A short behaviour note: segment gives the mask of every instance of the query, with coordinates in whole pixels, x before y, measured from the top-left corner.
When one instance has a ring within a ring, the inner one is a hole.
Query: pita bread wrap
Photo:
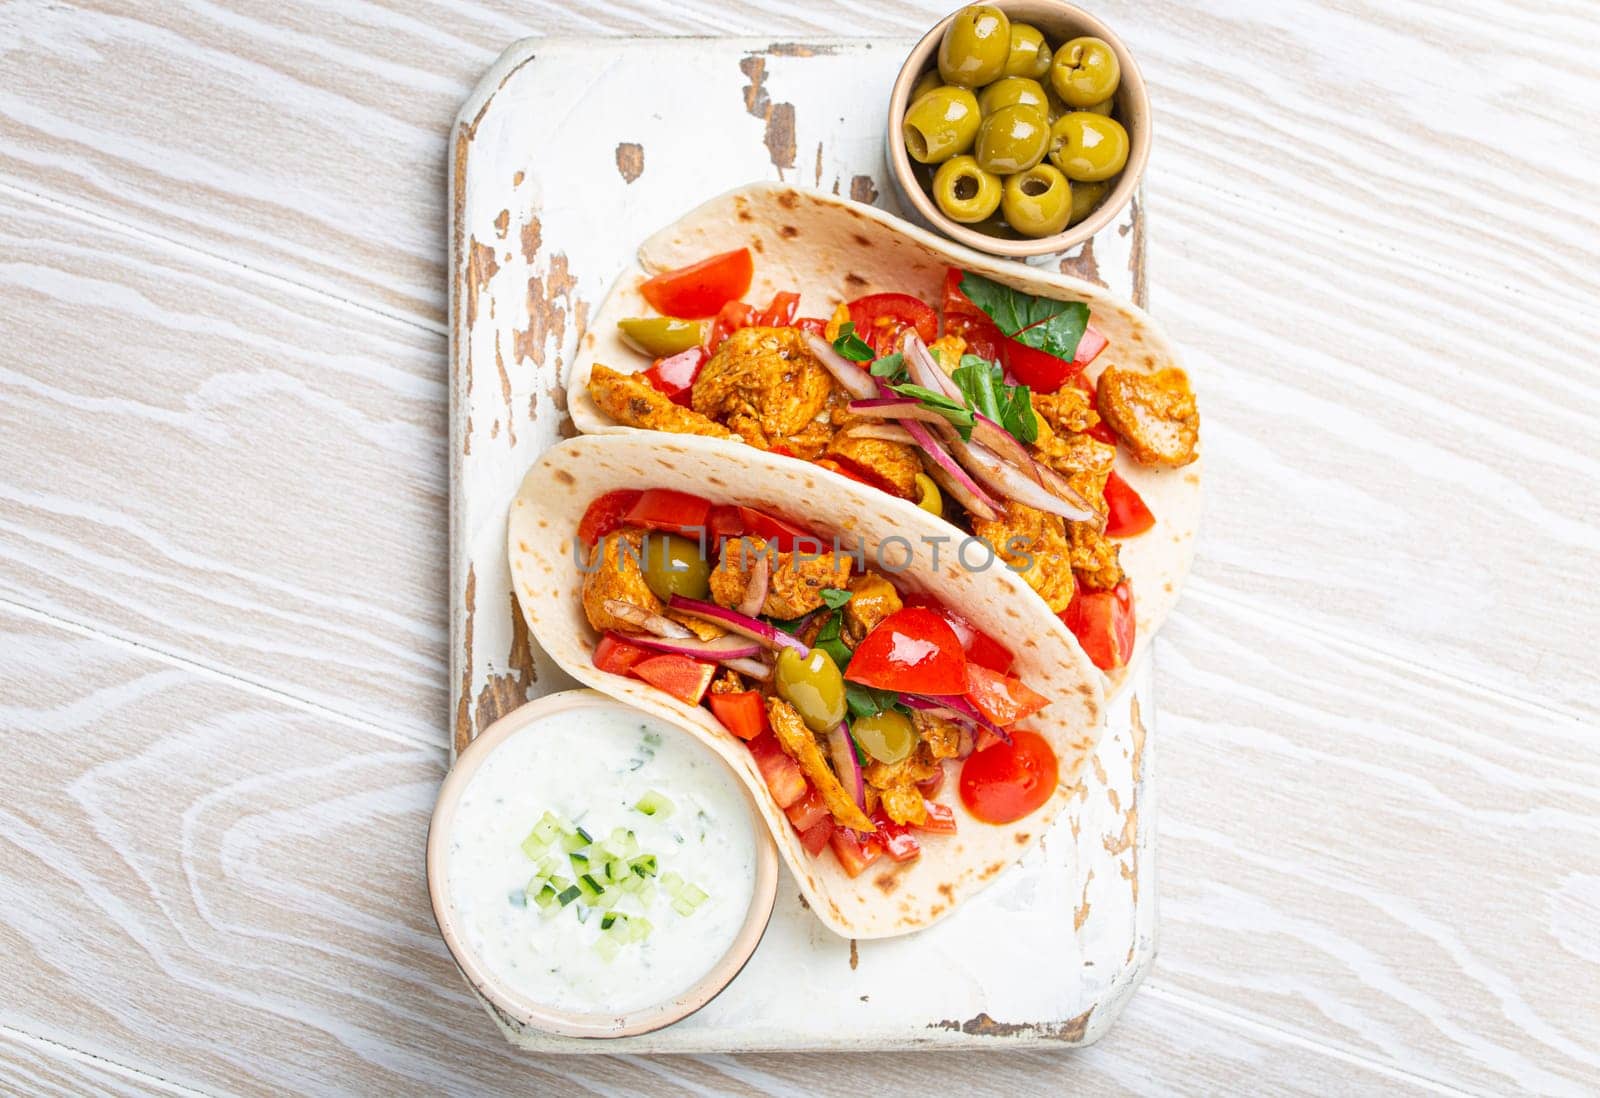
[[[698,437],[635,432],[622,436],[586,436],[559,443],[531,467],[509,512],[508,545],[513,589],[538,645],[578,681],[681,726],[716,751],[753,793],[775,840],[812,911],[831,931],[858,939],[894,936],[921,929],[948,915],[964,899],[989,884],[1033,845],[1067,803],[1078,774],[1105,726],[1101,681],[1067,630],[1019,577],[1002,567],[968,571],[953,559],[950,526],[905,500],[841,479],[806,463]],[[952,807],[958,826],[955,834],[918,833],[921,857],[900,865],[881,858],[852,880],[827,849],[813,859],[770,794],[747,746],[724,728],[706,708],[691,706],[637,679],[601,672],[591,660],[598,637],[581,608],[582,576],[575,548],[575,531],[590,501],[612,489],[674,488],[724,503],[752,506],[793,521],[852,552],[858,546],[900,590],[932,594],[1016,653],[1015,675],[1051,701],[1020,724],[1048,739],[1059,760],[1060,784],[1042,808],[1017,823],[995,827],[971,817],[961,805],[956,780],[947,780],[936,799]]]
[[[637,289],[644,278],[744,246],[752,249],[756,274],[746,301],[765,302],[777,291],[799,291],[803,315],[827,317],[842,302],[878,292],[907,292],[937,307],[948,268],[959,267],[1036,296],[1089,304],[1090,322],[1109,342],[1085,372],[1094,379],[1110,365],[1145,373],[1181,366],[1178,351],[1147,313],[1094,283],[986,256],[954,244],[870,206],[782,184],[759,183],[733,190],[709,201],[646,240],[638,251],[638,263],[620,275],[585,334],[567,386],[570,413],[577,428],[584,433],[635,433],[637,429],[615,423],[596,407],[587,389],[596,362],[626,373],[645,369],[650,363],[618,338],[617,320],[655,314]],[[1136,645],[1127,666],[1136,664],[1172,608],[1190,566],[1201,507],[1201,460],[1177,469],[1137,464],[1119,445],[1115,470],[1138,492],[1155,516],[1156,526],[1139,536],[1119,540],[1122,565],[1133,586],[1137,624]],[[1113,683],[1122,682],[1126,668],[1110,676]],[[830,485],[845,479],[824,471]]]

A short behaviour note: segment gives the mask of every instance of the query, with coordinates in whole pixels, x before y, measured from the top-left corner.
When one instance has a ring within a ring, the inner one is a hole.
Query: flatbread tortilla
[[[584,336],[567,385],[569,411],[577,429],[585,433],[641,433],[611,420],[590,399],[587,386],[595,362],[626,373],[645,369],[650,363],[619,339],[617,320],[655,314],[637,288],[646,277],[747,245],[754,252],[755,276],[746,300],[760,304],[782,289],[800,292],[802,315],[828,317],[838,304],[870,293],[903,291],[938,307],[947,268],[958,266],[1032,295],[1089,304],[1092,324],[1109,342],[1086,372],[1094,379],[1109,365],[1147,373],[1181,365],[1179,353],[1150,316],[1131,303],[1090,282],[985,256],[947,241],[880,211],[836,196],[769,182],[738,188],[709,201],[646,240],[639,249],[638,262],[618,278]],[[1115,470],[1140,494],[1155,516],[1156,525],[1144,534],[1120,540],[1122,566],[1132,583],[1136,615],[1136,642],[1129,669],[1137,663],[1176,602],[1191,563],[1201,507],[1201,460],[1177,469],[1137,464],[1119,445]],[[846,479],[819,469],[829,487]],[[1126,667],[1110,677],[1114,684],[1125,681]]]
[[[1101,679],[1065,627],[1015,574],[1001,566],[975,572],[954,562],[949,525],[910,503],[798,461],[702,437],[631,432],[621,436],[586,436],[557,444],[530,469],[509,512],[508,549],[514,591],[530,630],[544,651],[578,681],[681,726],[716,751],[750,789],[806,901],[824,925],[841,935],[859,939],[889,937],[921,929],[950,914],[967,897],[985,887],[1033,846],[1063,807],[1105,725]],[[577,526],[591,500],[614,489],[649,487],[679,489],[723,503],[748,505],[797,522],[825,539],[837,538],[845,549],[862,548],[868,561],[907,562],[890,577],[901,590],[932,594],[1016,653],[1015,675],[1052,701],[1018,726],[1036,731],[1050,742],[1060,762],[1060,783],[1051,798],[1039,811],[1012,825],[989,826],[963,809],[955,780],[947,780],[937,799],[952,806],[959,830],[953,835],[919,833],[922,856],[901,866],[882,858],[852,880],[828,850],[812,858],[771,796],[749,750],[704,708],[690,706],[643,682],[595,669],[591,657],[598,638],[580,605],[583,580],[574,546]]]

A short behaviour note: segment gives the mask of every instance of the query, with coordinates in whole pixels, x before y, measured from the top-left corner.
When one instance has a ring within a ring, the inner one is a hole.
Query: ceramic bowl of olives
[[[933,27],[912,50],[893,87],[888,113],[887,160],[902,209],[958,242],[992,254],[1019,258],[1068,251],[1108,224],[1133,198],[1148,157],[1151,135],[1149,104],[1143,78],[1125,46],[1103,22],[1074,5],[1053,0],[1003,0],[964,7]]]

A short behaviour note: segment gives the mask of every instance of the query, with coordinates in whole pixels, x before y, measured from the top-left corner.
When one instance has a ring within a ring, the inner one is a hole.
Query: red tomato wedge
[[[1112,537],[1130,537],[1144,533],[1154,526],[1155,518],[1135,489],[1119,476],[1115,471],[1110,471],[1103,493],[1108,507],[1108,515],[1105,535]]]
[[[948,805],[930,800],[924,800],[928,820],[916,829],[927,833],[945,834],[953,834],[958,831],[952,807]],[[932,796],[924,789],[925,797]]]
[[[755,313],[753,307],[740,301],[729,301],[719,310],[709,330],[705,346],[708,353],[713,353],[731,333],[752,324]]]
[[[1077,591],[1068,607],[1060,616],[1095,666],[1105,672],[1124,666],[1131,657],[1136,637],[1136,621],[1131,587],[1126,579],[1109,591]]]
[[[786,813],[793,827],[800,832],[808,831],[825,819],[831,818],[830,811],[815,789],[808,789],[804,796],[786,809]]]
[[[693,347],[674,355],[658,359],[642,374],[652,387],[666,395],[676,404],[686,407],[690,406],[693,383],[710,355],[701,347]]]
[[[871,817],[878,827],[877,834],[885,852],[894,862],[901,863],[911,861],[920,855],[920,845],[914,836],[909,833],[909,828],[893,822],[880,810]]]
[[[1039,694],[1015,677],[994,672],[985,667],[968,663],[969,687],[967,698],[985,717],[1002,727],[1007,727],[1037,712],[1049,703],[1049,699]]]
[[[901,332],[914,328],[925,343],[931,342],[938,337],[939,321],[937,311],[919,299],[905,293],[881,293],[864,296],[847,304],[855,331],[880,356],[894,351]]]
[[[794,292],[780,291],[775,294],[767,308],[759,313],[753,323],[759,326],[770,327],[784,327],[793,325],[798,311],[800,295]]]
[[[1029,346],[1013,338],[1006,338],[1002,346],[1002,362],[1006,370],[1016,381],[1039,393],[1052,393],[1059,389],[1081,370],[1082,366]]]
[[[874,835],[867,836],[864,841],[859,839],[855,833],[845,828],[836,828],[829,837],[829,842],[841,866],[849,877],[856,878],[883,854],[881,841]]]
[[[828,846],[831,838],[836,829],[835,823],[830,815],[812,827],[799,834],[800,842],[810,856],[815,857],[819,855],[824,848]]]
[[[904,605],[926,607],[942,615],[955,631],[970,664],[975,663],[1002,674],[1008,673],[1015,662],[1015,655],[998,641],[975,627],[962,615],[945,606],[932,596],[919,593],[904,595]]]
[[[604,537],[625,524],[626,517],[643,494],[638,490],[620,489],[600,495],[590,503],[578,525],[577,536],[586,548],[592,548],[600,538]]]
[[[786,809],[801,799],[807,793],[808,785],[798,763],[784,751],[774,735],[768,730],[747,742],[753,758],[779,808]]]
[[[737,509],[743,524],[743,533],[775,542],[779,552],[794,552],[798,543],[801,547],[814,551],[828,544],[806,530],[754,508],[739,506]]]
[[[612,633],[606,633],[596,646],[592,657],[594,666],[599,669],[613,674],[626,675],[634,665],[656,654],[651,650],[638,646]]]
[[[744,691],[734,693],[710,694],[708,700],[712,712],[731,733],[742,740],[751,741],[768,728],[764,699],[759,691]]]
[[[965,273],[961,268],[950,267],[947,271],[943,287],[942,309],[947,323],[951,317],[960,315],[979,316],[989,319],[985,313],[961,291],[960,284]]]
[[[687,319],[713,317],[726,303],[743,297],[750,287],[753,276],[753,260],[748,247],[736,250],[717,255],[685,267],[655,275],[641,284],[640,291],[647,301],[662,315]]]
[[[883,619],[861,642],[854,651],[845,678],[860,684],[898,692],[939,695],[966,693],[968,686],[968,662],[957,635],[945,618],[934,610],[918,607],[905,607]]]
[[[973,816],[990,824],[1006,824],[1022,819],[1035,811],[1049,799],[1058,785],[1058,763],[1050,744],[1035,732],[1019,730],[1012,734],[1012,744],[998,742],[969,756],[963,763],[959,785],[962,803]]]
[[[824,319],[807,317],[796,320],[794,326],[804,331],[813,333],[819,336],[825,336],[827,323]]]
[[[691,538],[699,536],[705,531],[711,504],[704,498],[670,489],[647,489],[639,495],[638,500],[625,515],[625,523],[663,531],[683,534]]]
[[[676,654],[659,654],[635,663],[630,670],[632,675],[691,705],[698,705],[706,693],[715,674],[717,665]]]
[[[724,540],[746,533],[744,521],[737,506],[724,504],[716,504],[711,507],[707,517],[709,547],[713,550],[717,549]]]

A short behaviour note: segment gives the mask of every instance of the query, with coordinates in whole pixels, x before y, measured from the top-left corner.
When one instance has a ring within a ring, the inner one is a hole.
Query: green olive
[[[1003,71],[1005,76],[1018,76],[1041,79],[1047,75],[1050,69],[1052,53],[1041,32],[1030,24],[1012,22],[1010,26],[1010,39],[1008,55]]]
[[[662,357],[679,353],[702,344],[704,337],[704,322],[665,317],[642,317],[619,320],[618,327],[622,339],[632,347],[652,357]]]
[[[1047,164],[1039,164],[1025,171],[1009,176],[1003,184],[1002,211],[1011,227],[1025,236],[1037,238],[1057,234],[1068,225],[1072,207],[1071,187],[1066,178],[1058,169]]]
[[[1079,182],[1071,185],[1072,208],[1069,224],[1077,224],[1083,220],[1098,207],[1109,192],[1111,187],[1110,182]]]
[[[951,158],[940,166],[934,177],[932,190],[934,198],[941,211],[957,222],[968,224],[980,221],[994,212],[1001,202],[1001,181],[999,177],[980,168],[976,160],[969,154]]]
[[[912,158],[922,163],[940,163],[967,150],[972,145],[980,126],[981,117],[976,97],[972,91],[963,87],[941,86],[925,94],[908,109],[902,128],[907,149]]]
[[[911,720],[899,712],[889,709],[874,715],[857,719],[851,727],[852,735],[863,750],[874,759],[885,764],[897,763],[909,756],[916,745],[918,738]]]
[[[699,545],[695,541],[675,535],[652,533],[645,538],[642,555],[642,570],[646,584],[657,597],[665,601],[675,594],[694,599],[706,599],[709,593],[709,578],[713,567],[702,555]]]
[[[1094,182],[1108,179],[1120,172],[1126,163],[1129,151],[1129,140],[1126,130],[1115,120],[1085,111],[1076,111],[1062,116],[1051,129],[1049,159],[1073,181]]]
[[[922,74],[914,85],[907,102],[914,103],[928,92],[941,86],[943,81],[936,67],[930,69]]]
[[[807,656],[801,657],[794,649],[786,648],[779,653],[774,674],[776,692],[797,711],[810,729],[823,734],[835,727],[845,718],[846,702],[844,679],[830,655],[823,648],[813,648]]]
[[[1002,75],[1010,52],[1010,26],[1008,18],[999,8],[989,5],[973,5],[959,11],[944,32],[938,52],[938,66],[942,77],[948,83],[970,88],[986,85]]]
[[[1068,106],[1082,110],[1111,98],[1120,83],[1120,64],[1115,53],[1105,41],[1092,37],[1079,37],[1068,42],[1054,52],[1050,74],[1052,87]]]
[[[1103,116],[1108,117],[1112,116],[1115,104],[1114,99],[1109,98],[1101,102],[1083,108],[1083,110]]]
[[[1001,108],[984,118],[979,129],[975,150],[976,161],[984,170],[1003,175],[1025,170],[1040,162],[1050,145],[1050,129],[1045,113],[1039,109],[1018,104]]]
[[[988,86],[978,96],[981,113],[986,116],[1003,107],[1020,104],[1048,112],[1048,97],[1043,87],[1035,80],[1024,77],[1005,77]]]
[[[916,473],[914,479],[914,483],[918,493],[918,507],[941,517],[943,513],[943,506],[942,495],[938,486],[931,478],[922,473]]]

